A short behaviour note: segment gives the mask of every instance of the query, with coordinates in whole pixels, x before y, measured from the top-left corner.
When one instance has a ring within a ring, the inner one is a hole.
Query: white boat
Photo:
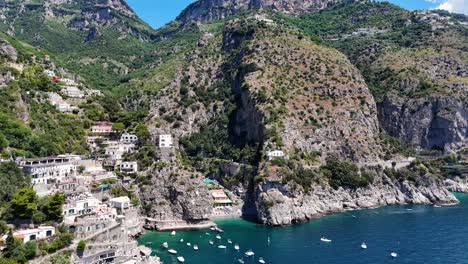
[[[147,242],[146,245],[152,245],[152,242]]]
[[[217,229],[214,227],[209,228],[213,231],[215,231]]]
[[[169,249],[168,252],[172,254],[177,254],[177,251],[173,249]]]
[[[199,249],[197,245],[194,245],[193,248],[195,251],[199,251],[197,250]]]
[[[252,250],[248,250],[245,254],[247,257],[251,257],[255,255],[253,251]]]
[[[190,248],[191,244],[190,242],[186,244],[188,245],[186,246],[189,246]]]
[[[182,256],[178,256],[180,257],[177,257],[177,259],[180,263],[184,263],[185,261],[185,260]]]
[[[324,242],[329,243],[333,241],[327,238],[323,237],[320,239],[323,243]]]
[[[259,263],[264,264],[266,263],[263,258],[260,257],[258,261]]]
[[[230,239],[229,239],[226,241],[230,244],[232,244],[232,240]]]
[[[176,235],[176,231],[172,231],[171,234],[171,236],[175,236]]]
[[[242,264],[245,263],[243,259],[238,259],[238,262]]]
[[[394,258],[398,257],[398,254],[395,252],[391,252],[390,256]]]
[[[205,233],[205,235],[211,235],[209,233]]]
[[[234,249],[238,251],[239,251],[240,248],[239,245],[235,244],[237,245],[234,245]]]
[[[184,241],[184,239],[180,239],[180,242],[183,243]]]
[[[362,243],[361,246],[362,249],[367,249],[367,247],[366,243]]]
[[[165,241],[162,245],[163,248],[167,249],[168,247],[168,243],[166,242]]]
[[[209,240],[209,244],[213,245],[215,243],[211,240]]]
[[[436,204],[433,206],[436,208],[441,208],[441,206]]]
[[[226,249],[227,247],[224,245],[219,245],[218,248],[222,249]]]
[[[216,235],[216,239],[219,239],[220,241],[221,237],[220,235]]]

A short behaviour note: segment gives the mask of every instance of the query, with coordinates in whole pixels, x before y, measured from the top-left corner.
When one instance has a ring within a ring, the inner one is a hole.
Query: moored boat
[[[323,237],[320,239],[323,243],[324,242],[329,243],[333,241],[327,238]]]
[[[218,248],[222,249],[226,249],[227,247],[224,245],[219,245]]]
[[[240,248],[239,245],[235,244],[234,247],[235,250],[239,251]]]
[[[398,257],[398,254],[395,252],[391,252],[390,256],[394,258]]]
[[[260,257],[258,261],[259,263],[264,264],[266,263],[262,257]]]
[[[171,254],[177,254],[177,251],[173,249],[169,249],[168,252]]]
[[[175,236],[176,235],[176,231],[172,231],[171,234],[171,236]]]
[[[362,249],[367,249],[367,244],[366,243],[362,243],[361,246]]]
[[[168,247],[168,243],[166,242],[165,241],[162,245],[163,248],[167,249]]]
[[[180,263],[184,263],[185,261],[185,260],[182,256],[178,256],[180,257],[177,257],[177,259]]]
[[[255,255],[253,251],[252,250],[248,250],[245,254],[247,257],[251,257]]]
[[[199,247],[198,249],[198,245],[194,245],[193,248],[195,251],[198,251]]]

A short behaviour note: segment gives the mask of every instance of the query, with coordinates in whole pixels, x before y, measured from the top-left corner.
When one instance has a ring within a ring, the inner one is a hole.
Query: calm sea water
[[[461,204],[451,207],[436,208],[432,206],[391,206],[373,210],[362,210],[327,216],[304,224],[280,228],[271,228],[238,219],[216,221],[224,231],[221,241],[215,238],[215,233],[209,230],[178,232],[174,238],[167,232],[147,232],[139,239],[139,243],[152,248],[154,254],[158,255],[164,263],[178,263],[175,256],[184,256],[186,263],[209,264],[238,263],[240,257],[247,263],[258,263],[258,258],[262,256],[267,263],[304,263],[331,264],[346,263],[353,264],[386,263],[437,264],[468,263],[468,195],[458,194]],[[178,251],[178,255],[170,255],[160,246],[164,242],[169,242],[169,247]],[[255,252],[255,258],[243,257],[248,248]],[[187,247],[186,242],[199,245],[199,251],[195,252],[192,247]],[[319,241],[322,236],[332,239],[333,243],[323,243]],[[389,256],[392,251],[398,252],[399,257],[394,259]],[[367,243],[368,249],[363,251],[360,247],[362,242]],[[241,249],[237,253],[233,247],[237,243]],[[219,249],[216,245],[226,245],[228,249]],[[227,239],[232,239],[233,245],[228,244]],[[210,239],[214,241],[215,245],[208,244]],[[178,241],[184,238],[184,244]]]

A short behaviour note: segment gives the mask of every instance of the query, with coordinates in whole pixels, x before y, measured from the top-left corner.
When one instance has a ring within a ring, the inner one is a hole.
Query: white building
[[[74,161],[67,157],[51,157],[47,158],[31,159],[20,160],[19,164],[22,168],[23,171],[31,176],[31,180],[33,185],[38,184],[50,184],[54,183],[59,182],[71,176],[76,175],[77,167]]]
[[[137,162],[122,162],[120,165],[120,171],[126,173],[133,174],[138,172],[138,166]]]
[[[71,79],[64,78],[60,80],[67,85],[72,85],[72,86],[76,85],[76,82],[75,81]]]
[[[159,135],[159,147],[162,148],[172,148],[173,146],[172,136],[168,134],[161,134],[163,135]]]
[[[109,145],[109,146],[105,148],[105,154],[112,160],[120,160],[122,159],[124,154],[129,153],[133,153],[135,150],[135,145],[133,144],[123,143],[119,143],[114,145]]]
[[[130,207],[130,198],[126,196],[121,196],[123,197],[112,198],[110,201],[112,205],[113,208],[122,209],[126,209]]]
[[[51,70],[44,70],[44,75],[45,73],[48,77],[52,77],[56,76],[55,72]]]
[[[285,153],[283,151],[279,150],[275,150],[273,151],[269,151],[267,154],[268,159],[271,160],[275,159],[276,158],[283,158],[285,157]]]
[[[63,91],[68,97],[75,98],[83,98],[85,97],[85,93],[77,87],[73,86],[67,86]]]
[[[110,133],[114,132],[112,128],[112,124],[109,122],[98,122],[97,124],[91,127],[91,132],[100,134],[105,133],[103,134]]]
[[[30,229],[20,230],[18,231],[13,233],[13,236],[17,238],[22,239],[24,243],[31,241],[40,240],[45,239],[54,235],[55,235],[55,228],[51,226],[41,226],[36,229]]]
[[[66,217],[72,217],[92,214],[96,213],[96,212],[99,207],[101,203],[99,200],[89,193],[84,193],[74,196],[69,196],[66,201],[65,205],[63,207],[63,215]]]
[[[138,141],[138,137],[136,135],[132,134],[129,134],[126,133],[122,134],[122,135],[120,139],[121,142],[128,143],[137,143]]]

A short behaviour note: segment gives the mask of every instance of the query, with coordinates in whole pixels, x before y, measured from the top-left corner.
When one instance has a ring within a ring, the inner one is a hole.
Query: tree
[[[58,193],[51,196],[46,197],[41,207],[42,210],[46,216],[46,220],[49,221],[53,221],[58,222],[62,220],[63,219],[62,210],[63,205],[65,202],[65,197],[62,193]]]
[[[49,258],[49,260],[44,263],[46,264],[70,264],[70,262],[69,258],[70,258],[69,254],[61,253],[59,253]]]
[[[24,246],[22,241],[14,237],[12,231],[10,230],[6,240],[6,248],[4,252],[3,256],[9,259],[13,259],[17,261],[19,263],[25,263],[26,261],[26,250]]]
[[[124,129],[125,131],[125,126],[124,124],[119,122],[120,123],[113,123],[112,126],[112,130],[119,132],[123,131]]]
[[[26,259],[30,260],[34,258],[35,258],[36,255],[37,245],[35,241],[28,241],[28,242],[24,244],[25,251],[25,255]]]
[[[38,199],[37,200],[36,192],[31,188],[23,188],[18,190],[18,192],[14,194],[11,201],[10,210],[11,215],[13,219],[32,219],[33,213],[36,211]]]
[[[145,124],[139,123],[135,128],[135,133],[138,137],[141,142],[144,142],[150,139],[151,135],[149,131],[148,130],[147,126]]]
[[[18,189],[26,187],[30,185],[30,177],[21,171],[17,164],[13,162],[7,162],[5,163],[0,163],[0,198],[2,202],[9,202],[11,199],[14,193],[16,193]]]
[[[84,240],[80,240],[77,246],[77,251],[79,251],[83,252],[85,250],[86,246],[86,242]]]
[[[7,148],[8,146],[8,142],[4,135],[1,132],[0,134],[0,151],[1,151]]]

